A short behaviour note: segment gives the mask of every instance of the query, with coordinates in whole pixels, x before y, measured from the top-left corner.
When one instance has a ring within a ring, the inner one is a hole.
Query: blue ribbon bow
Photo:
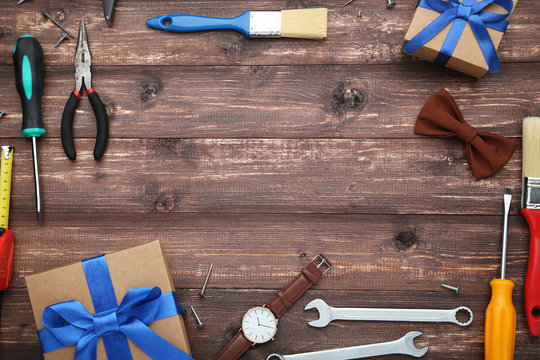
[[[97,358],[96,350],[98,338],[102,337],[108,360],[132,359],[127,339],[128,338],[149,356],[153,359],[168,360],[168,359],[191,360],[194,359],[162,338],[148,327],[152,322],[186,312],[178,303],[174,292],[162,294],[160,287],[133,288],[128,291],[119,306],[110,306],[112,300],[116,304],[116,298],[109,298],[105,300],[107,309],[103,308],[104,299],[103,294],[112,289],[114,296],[114,289],[110,280],[105,258],[102,256],[97,258],[86,260],[83,264],[96,313],[91,316],[81,303],[75,300],[58,303],[48,307],[43,311],[42,321],[44,328],[38,331],[44,353],[56,350],[65,347],[76,345],[75,360],[92,360]],[[106,269],[106,278],[96,278],[91,275],[98,274]],[[92,292],[100,288],[98,293]],[[94,285],[90,286],[90,280]]]
[[[434,61],[437,65],[445,66],[451,57],[458,43],[466,24],[469,23],[486,61],[489,67],[491,73],[500,70],[500,65],[497,53],[487,28],[505,32],[508,25],[506,18],[511,12],[514,4],[512,0],[464,0],[461,2],[458,0],[445,1],[441,0],[420,0],[418,6],[431,10],[439,12],[441,14],[431,23],[402,47],[408,54],[412,54],[424,45],[452,22],[453,23],[437,57]],[[497,4],[506,10],[507,14],[499,14],[483,11],[483,9],[492,3]]]

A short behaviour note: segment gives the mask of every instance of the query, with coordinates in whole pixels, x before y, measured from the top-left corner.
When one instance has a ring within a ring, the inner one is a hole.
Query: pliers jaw
[[[82,87],[84,84],[87,90],[92,88],[91,83],[91,59],[85,27],[84,20],[81,20],[80,26],[77,46],[74,63],[75,63],[75,79],[76,83],[75,87],[79,93],[82,89]]]

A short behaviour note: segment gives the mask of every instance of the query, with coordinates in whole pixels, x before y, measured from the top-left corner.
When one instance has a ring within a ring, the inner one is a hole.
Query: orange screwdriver
[[[516,320],[516,312],[512,300],[512,291],[515,285],[512,281],[505,279],[508,230],[508,220],[511,201],[512,197],[510,189],[505,189],[504,200],[504,207],[505,213],[504,218],[503,241],[501,268],[501,278],[492,280],[490,284],[492,289],[492,293],[491,300],[486,310],[485,331],[485,360],[512,360],[514,355]]]

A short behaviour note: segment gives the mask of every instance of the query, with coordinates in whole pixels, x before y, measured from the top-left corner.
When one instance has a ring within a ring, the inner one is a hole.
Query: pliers
[[[73,126],[74,114],[81,95],[82,86],[85,85],[89,99],[96,117],[97,125],[97,133],[94,151],[94,159],[99,160],[104,154],[108,139],[108,119],[105,107],[96,91],[91,86],[91,59],[85,27],[84,20],[81,20],[77,47],[75,55],[75,77],[76,85],[68,100],[63,112],[61,124],[61,137],[64,150],[69,159],[75,160],[76,154],[73,138]]]

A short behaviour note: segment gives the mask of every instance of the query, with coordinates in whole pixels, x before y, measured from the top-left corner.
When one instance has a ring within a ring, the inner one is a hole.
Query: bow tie
[[[453,98],[444,88],[437,92],[426,102],[417,119],[415,126],[414,133],[444,138],[457,137],[461,138],[466,144],[466,152],[469,165],[476,179],[479,180],[492,175],[505,165],[511,158],[517,146],[517,142],[511,140],[502,136],[486,132],[479,132],[465,121],[459,107]]]

